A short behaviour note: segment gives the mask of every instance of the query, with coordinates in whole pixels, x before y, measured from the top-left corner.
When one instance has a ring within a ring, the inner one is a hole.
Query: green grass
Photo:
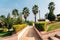
[[[58,29],[60,28],[60,23],[57,24],[49,25],[49,27],[47,31],[48,32],[53,30]]]

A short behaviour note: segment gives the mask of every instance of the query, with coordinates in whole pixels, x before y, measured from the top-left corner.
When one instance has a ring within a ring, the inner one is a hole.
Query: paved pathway
[[[23,35],[21,39],[20,37],[20,40],[41,40],[39,36],[36,32],[32,26],[31,25]],[[49,37],[53,40],[60,40],[60,39],[57,38],[53,36],[51,36]],[[46,39],[42,39],[45,40],[49,40],[47,37]],[[60,36],[60,33],[57,34]]]
[[[26,32],[22,38],[19,40],[41,40],[39,36],[36,32],[33,27],[30,26],[27,30],[28,32]],[[28,29],[29,29],[30,30],[28,30]]]

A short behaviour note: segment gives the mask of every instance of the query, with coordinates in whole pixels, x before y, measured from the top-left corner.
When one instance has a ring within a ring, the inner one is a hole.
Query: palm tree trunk
[[[27,19],[25,17],[25,23]]]
[[[26,18],[25,21],[26,23]]]
[[[34,24],[36,27],[36,13],[35,16],[35,24]]]
[[[36,13],[35,15],[35,24],[36,22]]]

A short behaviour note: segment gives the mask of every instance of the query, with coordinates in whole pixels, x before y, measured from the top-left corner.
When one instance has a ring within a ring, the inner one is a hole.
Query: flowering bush
[[[17,25],[15,25],[13,26],[15,30],[15,32],[17,32],[21,30],[27,26],[27,24],[20,24],[22,25],[19,24]]]

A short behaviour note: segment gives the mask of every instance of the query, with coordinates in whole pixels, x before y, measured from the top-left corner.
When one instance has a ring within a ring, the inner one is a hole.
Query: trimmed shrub
[[[8,28],[3,28],[3,32],[7,32],[8,30]]]
[[[31,21],[26,21],[27,24],[32,26],[33,24],[33,22]]]
[[[14,27],[16,33],[21,30],[27,26],[27,24],[20,24],[22,25],[19,24],[17,25],[12,26]]]
[[[37,29],[40,31],[45,31],[46,29],[46,22],[39,22],[35,24]]]

